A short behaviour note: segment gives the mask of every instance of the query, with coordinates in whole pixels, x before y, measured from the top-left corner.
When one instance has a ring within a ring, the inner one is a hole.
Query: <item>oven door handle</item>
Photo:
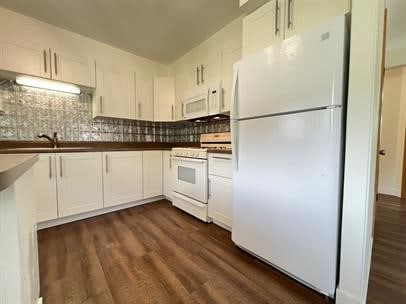
[[[204,159],[197,159],[181,157],[171,157],[171,160],[175,160],[182,161],[198,163],[205,163],[208,161]]]

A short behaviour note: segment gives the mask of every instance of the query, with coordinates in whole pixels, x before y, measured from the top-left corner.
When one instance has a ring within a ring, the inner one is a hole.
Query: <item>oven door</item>
[[[203,159],[198,159],[178,157],[172,157],[173,173],[173,190],[178,193],[204,203],[207,203],[208,189],[207,160]]]

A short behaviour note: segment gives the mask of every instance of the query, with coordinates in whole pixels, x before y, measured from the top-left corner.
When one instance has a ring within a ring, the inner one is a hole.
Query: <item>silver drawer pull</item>
[[[214,159],[227,160],[231,161],[231,158],[223,157],[215,156],[211,157]]]

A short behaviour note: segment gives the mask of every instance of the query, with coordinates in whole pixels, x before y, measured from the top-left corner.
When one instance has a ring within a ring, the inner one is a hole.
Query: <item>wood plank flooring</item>
[[[278,304],[291,303],[310,304],[324,303],[323,297],[293,280],[234,246],[229,232],[212,224],[206,224],[171,206],[167,200],[132,208],[39,231],[38,235],[39,245],[41,291],[45,304],[66,303],[77,304],[186,303],[273,303]]]
[[[374,240],[372,255],[370,278],[368,292],[368,304],[401,304],[406,303],[406,200],[401,200],[396,197],[381,195],[377,204]]]

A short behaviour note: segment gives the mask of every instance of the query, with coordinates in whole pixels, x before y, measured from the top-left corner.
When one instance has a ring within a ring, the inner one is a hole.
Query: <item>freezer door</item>
[[[341,108],[337,108],[235,122],[233,132],[237,133],[237,141],[235,145],[235,163],[233,179],[233,217],[232,238],[235,243],[273,264],[317,290],[330,295],[334,295],[336,284],[336,273],[339,214],[341,207],[341,122],[342,112]]]
[[[237,92],[237,97],[233,119],[257,117],[270,114],[288,112],[343,104],[346,72],[346,24],[344,16],[338,16],[318,27],[292,37],[269,47],[242,60],[239,64]]]

